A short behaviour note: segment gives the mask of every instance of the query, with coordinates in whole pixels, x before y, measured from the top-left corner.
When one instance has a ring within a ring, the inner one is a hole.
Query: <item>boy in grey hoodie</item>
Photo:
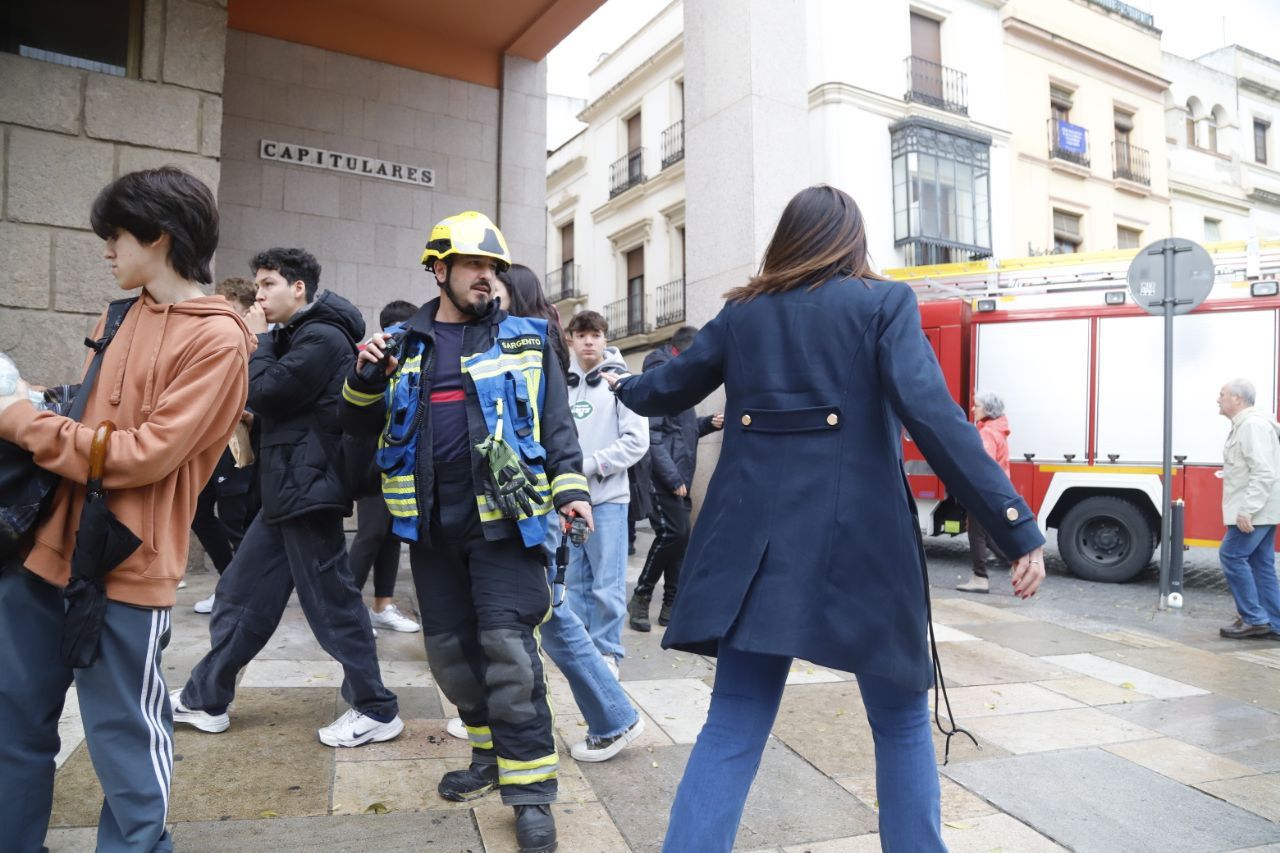
[[[608,321],[596,311],[583,311],[573,317],[567,327],[571,355],[568,380],[570,405],[584,459],[584,469],[590,488],[596,530],[582,547],[572,548],[566,580],[569,604],[582,621],[594,643],[616,674],[618,662],[625,654],[620,638],[626,602],[627,522],[630,496],[627,469],[640,460],[649,447],[648,420],[623,406],[602,380],[603,372],[630,372],[618,349],[607,346]]]

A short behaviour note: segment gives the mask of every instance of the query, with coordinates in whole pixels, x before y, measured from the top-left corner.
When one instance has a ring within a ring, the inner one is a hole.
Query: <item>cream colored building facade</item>
[[[1005,39],[1005,80],[1012,136],[1015,223],[1014,240],[1018,255],[1137,247],[1169,235],[1169,188],[1165,154],[1164,92],[1168,84],[1162,73],[1161,35],[1148,14],[1113,0],[1013,0],[1002,10]]]

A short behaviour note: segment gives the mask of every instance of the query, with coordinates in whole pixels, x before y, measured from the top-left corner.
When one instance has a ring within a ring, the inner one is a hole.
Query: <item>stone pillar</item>
[[[499,103],[498,222],[515,260],[529,267],[542,279],[546,268],[546,61],[536,62],[507,54],[503,60],[503,77]]]
[[[685,78],[686,298],[688,322],[701,326],[714,317],[723,305],[722,294],[754,275],[782,208],[793,195],[809,183],[809,145],[806,64],[805,11],[801,0],[684,0]],[[718,455],[719,433],[701,441],[695,502],[702,496]],[[724,396],[717,393],[698,408],[701,415],[719,411]]]
[[[25,377],[42,384],[76,380],[86,352],[82,340],[109,301],[121,295],[102,256],[102,241],[89,229],[89,208],[98,191],[112,179],[130,171],[167,164],[186,168],[218,191],[226,11],[225,0],[145,0],[139,78],[126,78],[0,53],[0,225],[0,350],[12,353]]]

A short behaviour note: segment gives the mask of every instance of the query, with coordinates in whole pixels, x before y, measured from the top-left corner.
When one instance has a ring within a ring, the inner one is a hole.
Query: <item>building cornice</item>
[[[834,105],[850,105],[895,121],[912,118],[926,119],[945,130],[953,129],[958,133],[971,136],[976,133],[991,137],[991,142],[1008,143],[1011,135],[1009,130],[977,121],[959,119],[955,114],[918,103],[911,103],[839,81],[829,81],[820,84],[811,89],[808,97],[810,109]]]
[[[576,206],[580,199],[579,194],[565,192],[560,197],[558,201],[553,205],[549,206],[548,213],[549,218],[555,221],[560,220]]]
[[[578,176],[572,173],[576,171],[580,172],[585,170],[587,159],[585,155],[579,155],[567,161],[547,175],[547,182],[549,186],[553,184],[568,180]]]
[[[1280,102],[1280,89],[1275,88],[1255,79],[1243,76],[1239,78],[1239,85],[1242,90],[1259,95],[1269,100],[1273,101]]]
[[[1006,35],[1006,43],[1021,42],[1022,46],[1041,49],[1047,48],[1055,52],[1069,64],[1081,62],[1101,69],[1144,88],[1157,96],[1170,86],[1169,80],[1118,60],[1017,18],[1011,17],[1002,21]]]
[[[1195,199],[1223,207],[1231,208],[1235,212],[1247,215],[1250,209],[1250,205],[1244,196],[1242,189],[1238,195],[1223,193],[1223,185],[1219,184],[1211,186],[1193,182],[1183,181],[1171,178],[1169,182],[1171,201],[1176,202],[1182,199]]]
[[[589,124],[598,117],[604,108],[614,101],[617,95],[632,83],[645,75],[649,70],[682,50],[683,44],[683,34],[682,32],[638,65],[599,97],[587,105],[577,116],[579,121]]]
[[[649,240],[653,220],[649,217],[645,217],[618,230],[611,234],[607,238],[613,246],[615,252],[626,252]]]

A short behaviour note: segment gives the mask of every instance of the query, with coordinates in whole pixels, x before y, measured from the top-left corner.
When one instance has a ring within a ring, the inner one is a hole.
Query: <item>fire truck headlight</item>
[[[976,310],[979,312],[992,312],[996,310],[996,300],[992,299],[979,299],[976,303]]]
[[[1267,280],[1254,282],[1250,286],[1251,297],[1262,297],[1275,296],[1280,290],[1280,283],[1275,280]]]
[[[1105,293],[1105,304],[1110,305],[1117,305],[1124,304],[1126,300],[1126,293],[1123,291],[1109,291]]]

